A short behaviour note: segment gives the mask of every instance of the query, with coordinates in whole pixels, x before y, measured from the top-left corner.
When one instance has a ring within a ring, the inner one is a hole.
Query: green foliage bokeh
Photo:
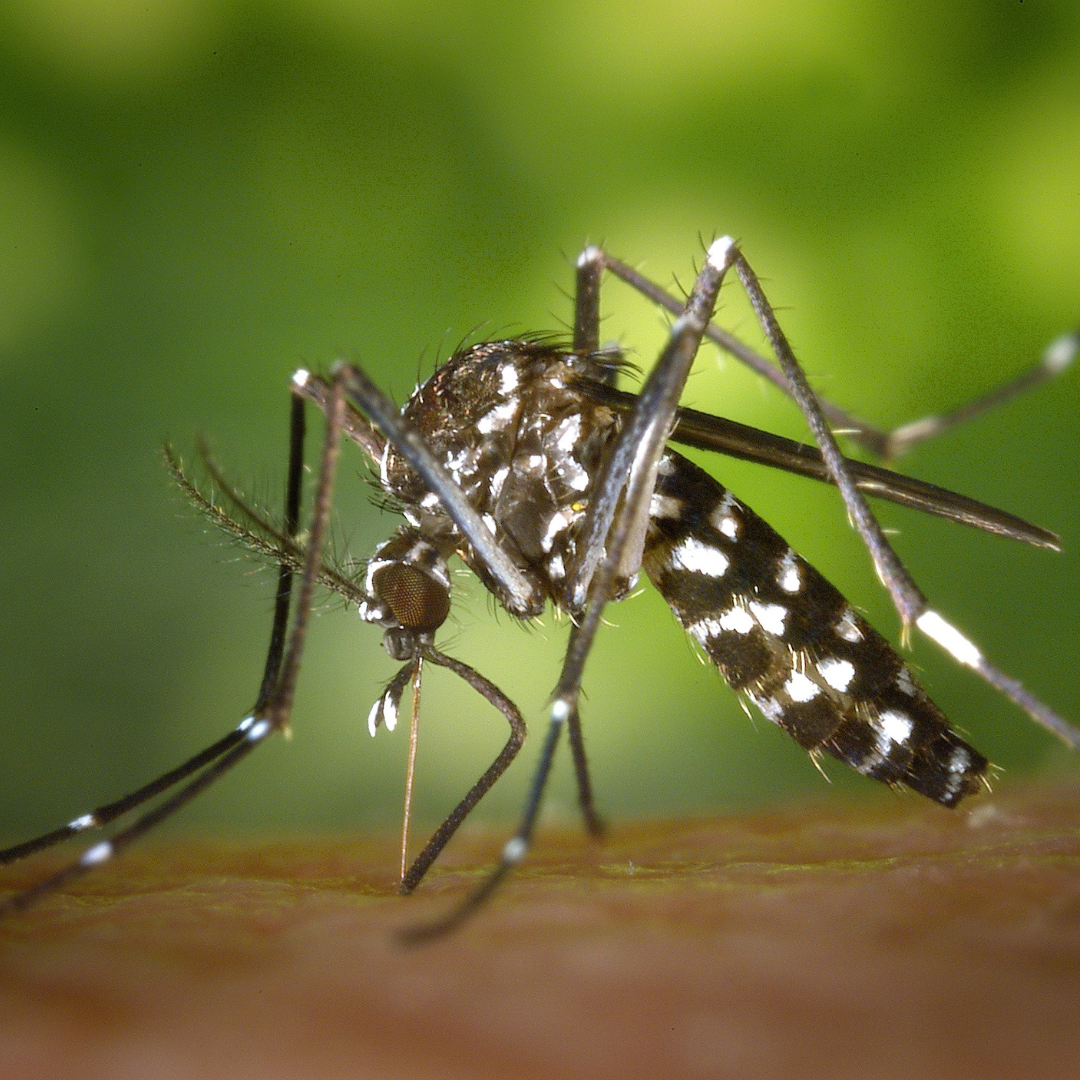
[[[590,238],[666,283],[689,283],[704,239],[735,234],[766,284],[818,389],[886,426],[951,407],[1020,370],[1080,317],[1080,9],[1073,0],[711,2],[440,3],[435,0],[11,0],[0,7],[0,481],[2,487],[0,831],[13,837],[63,821],[167,768],[233,726],[254,698],[269,621],[272,582],[186,509],[159,464],[165,438],[189,457],[201,429],[238,483],[276,506],[284,476],[288,375],[299,364],[322,368],[340,354],[361,360],[398,399],[464,336],[565,328],[574,254]],[[997,661],[1078,721],[1080,376],[1070,371],[1058,383],[917,451],[903,467],[1060,531],[1065,554],[1042,553],[892,508],[881,513],[926,592]],[[711,669],[701,666],[659,598],[649,593],[614,610],[586,678],[585,725],[602,808],[616,814],[715,808],[824,788],[804,754],[759,717],[755,729]],[[393,668],[374,630],[331,603],[315,621],[290,744],[278,740],[184,816],[184,825],[285,830],[395,821],[399,814],[406,733],[367,738],[367,707]],[[806,482],[717,459],[712,467],[895,638],[897,625],[833,493]],[[426,694],[418,783],[420,816],[433,820],[458,798],[503,742],[503,723],[477,699],[436,672]],[[523,631],[463,581],[451,651],[480,667],[518,701],[536,733],[556,671],[566,625]],[[1014,709],[920,641],[913,655],[937,701],[1009,775],[1076,764]],[[806,429],[793,407],[711,349],[704,350],[685,400],[798,438]],[[663,340],[664,319],[616,282],[604,290],[605,332],[647,365]],[[358,454],[347,460],[337,532],[359,558],[394,526],[369,503]],[[503,817],[516,810],[538,738],[482,810]],[[761,340],[736,289],[725,289],[721,320],[756,344]],[[574,812],[565,762],[552,795],[552,812]],[[832,765],[838,788],[869,793],[874,786]]]

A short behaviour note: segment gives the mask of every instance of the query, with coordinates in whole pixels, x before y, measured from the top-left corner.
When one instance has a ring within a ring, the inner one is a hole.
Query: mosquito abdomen
[[[949,807],[978,789],[988,761],[959,737],[886,640],[852,609],[841,593],[787,544],[769,525],[701,469],[671,450],[663,459],[652,504],[643,567],[689,634],[695,639],[734,690],[744,693],[767,719],[779,725],[812,754],[825,751],[867,776],[889,783],[901,783]]]

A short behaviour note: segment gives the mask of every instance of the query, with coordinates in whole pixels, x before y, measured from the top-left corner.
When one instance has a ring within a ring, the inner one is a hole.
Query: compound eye
[[[450,594],[446,586],[421,569],[395,561],[377,570],[371,576],[372,590],[377,598],[387,605],[400,626],[413,630],[430,632],[439,628],[448,616],[450,605]]]

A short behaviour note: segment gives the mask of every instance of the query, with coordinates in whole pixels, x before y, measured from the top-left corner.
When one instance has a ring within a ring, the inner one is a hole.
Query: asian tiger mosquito
[[[1070,745],[1080,750],[1080,732],[988,661],[979,648],[930,607],[897,557],[864,500],[870,494],[1037,546],[1059,549],[1056,535],[963,496],[841,456],[830,423],[882,458],[891,459],[911,446],[1063,371],[1080,347],[1080,332],[1052,342],[1038,365],[1000,389],[944,417],[929,418],[886,434],[814,395],[758,282],[736,243],[727,237],[713,243],[684,303],[598,247],[587,247],[578,260],[573,339],[567,346],[542,337],[492,341],[462,349],[436,370],[399,411],[356,365],[338,361],[326,380],[302,370],[293,377],[288,478],[283,525],[261,516],[205,456],[212,482],[232,512],[200,493],[167,449],[168,462],[185,493],[214,521],[278,567],[278,588],[264,675],[253,711],[231,733],[158,779],[47,834],[0,852],[4,864],[113,821],[174,788],[166,799],[38,885],[3,902],[0,911],[19,911],[119,852],[202,791],[288,722],[315,588],[319,584],[356,603],[362,619],[384,627],[384,648],[404,665],[374,703],[368,727],[394,726],[403,692],[412,683],[415,712],[424,660],[454,671],[501,712],[512,729],[507,745],[410,864],[402,863],[401,892],[412,891],[466,816],[512,761],[526,736],[518,708],[481,674],[435,649],[434,638],[450,611],[449,556],[457,554],[508,612],[522,620],[540,615],[548,601],[572,617],[568,647],[550,709],[547,733],[520,824],[485,883],[436,923],[407,930],[404,940],[417,941],[448,931],[480,907],[527,852],[562,728],[568,730],[583,817],[590,832],[599,833],[577,707],[583,671],[605,604],[625,598],[642,568],[727,683],[815,756],[824,752],[885,783],[907,786],[950,808],[985,782],[988,761],[955,733],[897,654],[824,578],[718,482],[667,446],[671,440],[766,464],[835,484],[908,633],[913,625]],[[707,337],[763,375],[798,402],[817,443],[816,449],[677,405],[702,339]],[[359,583],[323,561],[341,434],[356,442],[379,470],[381,487],[408,522],[374,552]],[[605,270],[676,315],[665,347],[637,397],[615,389],[622,356],[599,345],[599,293]],[[734,269],[778,362],[776,366],[711,322],[721,283]],[[321,409],[328,420],[307,538],[299,532],[306,401]],[[290,633],[289,618],[296,574],[300,579]]]

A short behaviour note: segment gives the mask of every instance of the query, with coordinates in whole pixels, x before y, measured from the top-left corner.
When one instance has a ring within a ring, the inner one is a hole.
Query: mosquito
[[[886,784],[908,787],[949,808],[987,783],[988,760],[955,732],[901,657],[834,587],[744,503],[670,445],[685,444],[761,463],[835,485],[901,620],[904,641],[915,627],[1073,748],[1080,749],[1080,731],[993,664],[979,647],[926,602],[865,502],[868,494],[1049,550],[1061,549],[1057,535],[966,497],[842,455],[833,428],[885,460],[1060,373],[1080,349],[1080,331],[1057,338],[1030,371],[957,411],[885,433],[814,394],[740,245],[727,236],[711,244],[687,298],[680,300],[599,247],[587,246],[578,259],[573,336],[569,343],[537,336],[485,342],[460,349],[398,408],[357,365],[339,360],[324,378],[301,369],[292,378],[289,464],[283,521],[275,522],[252,506],[204,453],[216,496],[205,496],[168,449],[166,459],[183,491],[210,519],[279,568],[274,613],[264,673],[253,711],[222,739],[149,784],[42,836],[0,852],[4,864],[115,821],[158,795],[167,797],[41,883],[4,901],[0,911],[19,911],[110,859],[199,794],[289,722],[315,590],[324,587],[355,604],[362,619],[383,628],[383,647],[402,667],[374,702],[369,730],[395,726],[404,692],[413,688],[412,769],[421,672],[427,662],[460,676],[503,715],[511,731],[504,748],[411,863],[406,864],[408,801],[402,847],[401,892],[413,891],[466,816],[512,762],[527,733],[516,705],[485,676],[437,649],[434,639],[451,611],[450,558],[458,556],[514,618],[533,620],[550,604],[572,620],[567,651],[550,703],[546,735],[519,825],[483,883],[435,922],[406,929],[402,940],[415,943],[450,931],[483,906],[528,852],[557,745],[567,729],[583,818],[590,833],[600,833],[581,729],[579,698],[586,663],[606,605],[626,597],[644,570],[685,629],[733,689],[817,758],[825,753]],[[678,405],[695,356],[707,338],[793,397],[805,416],[817,446],[802,444]],[[357,444],[378,472],[379,486],[405,520],[355,578],[323,558],[341,436]],[[622,354],[600,344],[600,287],[608,272],[674,315],[666,344],[637,396],[616,388]],[[712,322],[721,284],[732,272],[746,293],[776,360],[762,356]],[[300,531],[306,402],[326,414],[324,440],[308,530]]]

